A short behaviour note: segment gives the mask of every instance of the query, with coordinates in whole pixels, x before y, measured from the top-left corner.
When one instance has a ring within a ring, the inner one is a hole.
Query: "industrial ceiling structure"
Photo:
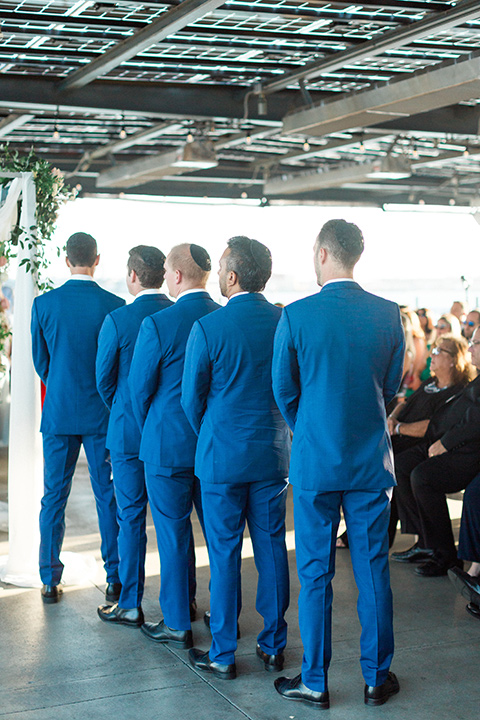
[[[382,4],[376,0],[356,3],[315,0],[99,0],[0,0],[0,141],[25,154],[33,146],[37,154],[53,163],[83,195],[138,195],[259,199],[260,203],[293,202],[382,206],[387,203],[480,206],[480,1],[394,0]]]

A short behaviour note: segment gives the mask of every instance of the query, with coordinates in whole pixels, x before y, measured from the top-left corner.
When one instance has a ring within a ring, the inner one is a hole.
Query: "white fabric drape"
[[[8,488],[9,534],[9,558],[0,558],[0,579],[5,582],[24,587],[41,586],[38,567],[39,528],[38,521],[43,485],[42,471],[43,461],[40,427],[40,384],[33,367],[30,328],[31,307],[37,291],[33,276],[23,266],[18,268],[16,280],[13,326]],[[27,230],[27,234],[21,235],[25,247],[19,249],[18,262],[33,255],[34,248],[28,249],[29,228],[35,225],[36,192],[32,173],[22,173],[12,181],[5,204],[0,211],[0,238],[8,238],[17,216],[17,201],[22,194],[22,207],[20,225]]]

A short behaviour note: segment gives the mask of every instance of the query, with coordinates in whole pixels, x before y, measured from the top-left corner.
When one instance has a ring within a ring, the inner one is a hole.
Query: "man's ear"
[[[66,255],[65,260],[67,267],[71,268],[72,266],[67,256]]]
[[[230,287],[234,286],[237,282],[237,273],[232,270],[228,272],[227,277],[227,286],[231,286]]]
[[[98,266],[100,259],[100,254],[98,254],[94,263],[94,266]]]
[[[183,276],[181,271],[177,269],[176,271],[175,269],[175,283],[178,285],[182,282]]]

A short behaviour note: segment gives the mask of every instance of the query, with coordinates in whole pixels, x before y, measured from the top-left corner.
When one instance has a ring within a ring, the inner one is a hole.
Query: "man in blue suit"
[[[294,433],[290,477],[293,488],[297,567],[300,580],[299,619],[304,651],[301,675],[292,679],[280,677],[275,684],[277,691],[287,699],[304,701],[322,709],[329,706],[327,674],[331,656],[332,579],[335,571],[335,546],[341,506],[347,523],[353,569],[359,593],[358,612],[362,627],[361,644],[361,666],[366,684],[364,697],[366,704],[381,705],[400,688],[395,676],[389,670],[393,652],[392,602],[388,564],[388,529],[391,489],[395,485],[392,450],[384,406],[394,397],[401,379],[404,355],[404,341],[398,306],[364,291],[353,279],[353,268],[363,252],[363,237],[358,227],[343,220],[332,220],[325,224],[316,240],[314,251],[315,271],[322,292],[294,303],[285,309],[276,334],[273,367],[274,392],[279,407]]]
[[[111,454],[119,527],[118,545],[120,562],[119,574],[122,587],[118,603],[100,606],[97,611],[100,618],[107,622],[136,627],[142,625],[144,619],[141,603],[143,595],[145,575],[147,497],[143,464],[139,458],[140,432],[133,414],[128,377],[136,340],[142,321],[148,316],[169,307],[172,303],[159,289],[163,283],[165,272],[165,255],[155,247],[140,245],[129,251],[126,279],[128,290],[135,298],[133,303],[117,309],[106,317],[99,335],[96,365],[97,388],[110,413],[106,445]]]
[[[200,479],[211,572],[211,648],[206,653],[194,648],[189,653],[191,665],[225,680],[236,678],[235,654],[237,643],[237,623],[241,608],[241,552],[245,522],[248,521],[258,575],[256,609],[263,618],[264,626],[258,637],[256,651],[266,670],[279,670],[283,667],[287,628],[284,616],[289,600],[288,562],[285,541],[285,510],[290,443],[289,431],[274,401],[271,380],[271,366],[274,334],[282,310],[268,303],[261,293],[271,274],[272,261],[269,250],[261,243],[243,236],[230,239],[220,261],[219,277],[221,293],[228,299],[227,305],[194,324],[187,346],[182,392],[182,404],[198,439],[194,470]]]
[[[101,539],[101,550],[107,577],[106,599],[114,599],[119,592],[116,505],[109,461],[105,443],[108,420],[108,413],[96,389],[95,374],[95,362],[98,334],[106,315],[124,304],[124,300],[100,288],[92,279],[99,260],[96,242],[92,236],[79,232],[69,237],[66,247],[67,256],[66,261],[72,276],[63,286],[36,298],[33,305],[31,322],[33,359],[36,370],[46,387],[46,392],[40,429],[43,435],[44,465],[44,492],[40,515],[40,573],[43,584],[42,597],[45,604],[58,602],[61,591],[59,585],[63,570],[60,555],[65,529],[65,510],[80,449],[82,443],[86,453],[91,481],[96,503]]]
[[[172,248],[165,262],[166,280],[170,295],[176,299],[175,305],[146,319],[141,327],[132,363],[129,380],[134,412],[142,432],[140,455],[145,464],[148,497],[155,526],[161,567],[160,603],[164,618],[158,623],[145,623],[140,629],[153,641],[183,648],[192,647],[191,620],[196,618],[195,593],[196,589],[194,544],[190,517],[193,503],[203,526],[199,482],[194,473],[194,459],[197,439],[188,422],[180,403],[182,378],[186,343],[193,323],[219,307],[205,290],[211,267],[210,257],[206,251],[198,245],[186,243]]]

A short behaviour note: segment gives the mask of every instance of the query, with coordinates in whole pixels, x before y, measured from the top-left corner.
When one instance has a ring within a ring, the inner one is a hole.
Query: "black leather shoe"
[[[263,661],[265,670],[272,672],[277,672],[283,670],[284,663],[284,659],[283,650],[276,655],[270,655],[264,652],[258,644],[256,646],[256,654],[259,659]]]
[[[479,619],[480,621],[480,606],[472,602],[471,602],[467,604],[466,608],[467,612],[477,619]]]
[[[391,559],[397,562],[406,563],[412,563],[423,562],[429,559],[433,555],[433,551],[428,549],[420,548],[416,542],[412,547],[405,551],[401,552],[395,552],[391,554]]]
[[[277,692],[286,699],[290,700],[301,701],[314,706],[320,709],[328,709],[330,706],[328,691],[321,692],[311,690],[303,685],[301,674],[293,678],[281,677],[274,681],[274,685]]]
[[[224,664],[213,662],[210,660],[208,651],[204,652],[196,648],[189,649],[189,660],[191,665],[196,669],[200,671],[212,673],[216,677],[227,680],[236,679],[236,664]]]
[[[195,599],[193,599],[189,606],[190,616],[190,621],[192,622],[196,620],[197,612],[197,604]]]
[[[449,569],[455,566],[459,567],[463,567],[463,563],[459,560],[453,561],[446,560],[438,554],[434,553],[426,563],[415,568],[415,573],[423,577],[435,577],[446,576]]]
[[[204,614],[204,623],[209,630],[210,628],[210,619],[211,615],[210,610],[207,610]],[[241,638],[239,623],[237,623],[237,639]]]
[[[480,605],[480,578],[469,575],[468,573],[457,567],[453,567],[448,570],[448,575],[455,587],[462,595],[464,597],[472,603],[476,605]]]
[[[102,605],[97,608],[97,612],[101,620],[111,623],[121,624],[130,627],[140,627],[144,622],[144,616],[142,608],[124,609],[119,607],[117,603],[113,605]]]
[[[58,602],[61,598],[63,591],[62,587],[58,585],[46,585],[44,584],[41,590],[41,595],[42,599],[45,604],[53,604]]]
[[[163,620],[158,623],[152,623],[148,622],[143,624],[141,628],[142,633],[155,642],[160,643],[167,643],[179,648],[188,649],[193,647],[192,630],[187,631],[175,630],[165,625],[164,620]]]
[[[365,685],[364,696],[364,703],[371,706],[378,706],[384,704],[393,695],[399,692],[400,688],[398,680],[395,674],[390,671],[385,682],[381,685],[377,686],[369,686]]]
[[[122,588],[120,581],[116,583],[108,583],[105,590],[105,601],[108,603],[116,603],[119,601]]]

